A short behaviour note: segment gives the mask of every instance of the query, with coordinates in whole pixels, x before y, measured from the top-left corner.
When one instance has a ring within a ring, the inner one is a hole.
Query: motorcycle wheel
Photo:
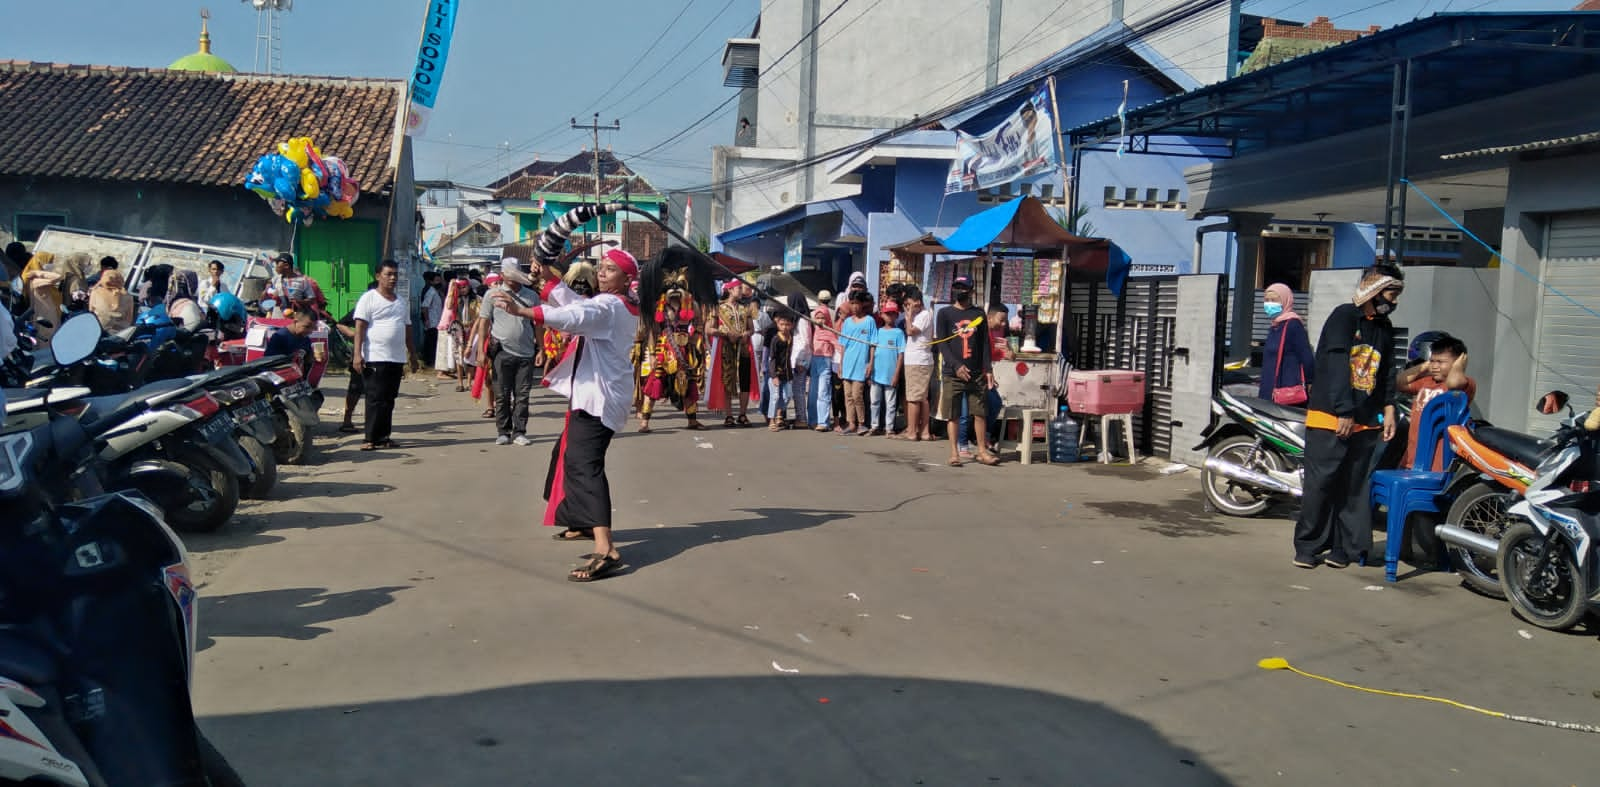
[[[304,424],[283,410],[278,410],[275,417],[277,428],[277,438],[272,447],[276,459],[279,464],[301,464],[309,451],[310,436]]]
[[[241,481],[241,496],[250,499],[264,499],[277,482],[277,461],[275,453],[252,435],[241,435],[238,443],[250,460],[256,472]]]
[[[1203,469],[1201,478],[1203,490],[1209,503],[1220,512],[1236,517],[1255,517],[1264,512],[1274,501],[1269,494],[1260,493],[1209,469]],[[1273,450],[1265,447],[1254,451],[1255,459],[1247,461],[1256,444],[1256,440],[1243,434],[1223,439],[1211,449],[1210,455],[1261,472],[1268,470],[1282,472],[1287,470],[1281,457]]]
[[[1516,500],[1516,495],[1499,485],[1480,482],[1468,487],[1458,495],[1448,511],[1444,521],[1472,532],[1498,540],[1502,539],[1507,529],[1520,520],[1510,516],[1506,509]],[[1505,596],[1497,571],[1498,557],[1478,555],[1464,548],[1446,544],[1447,553],[1452,566],[1466,587],[1487,597],[1504,600]]]
[[[185,498],[187,505],[175,505],[166,511],[168,523],[179,532],[201,533],[217,531],[230,520],[237,507],[240,495],[239,478],[203,452],[196,449],[184,451],[175,456],[172,461],[184,467],[189,472],[191,488]]]
[[[1544,539],[1530,522],[1519,522],[1508,529],[1503,536],[1499,553],[1498,569],[1507,599],[1520,617],[1543,628],[1558,631],[1565,631],[1577,625],[1586,616],[1588,591],[1585,579],[1569,549],[1562,548],[1554,557],[1554,565],[1547,569],[1553,576],[1535,578],[1534,573],[1540,570],[1536,563]]]
[[[210,787],[244,787],[243,780],[205,735],[197,729],[196,734],[198,739],[201,768]]]

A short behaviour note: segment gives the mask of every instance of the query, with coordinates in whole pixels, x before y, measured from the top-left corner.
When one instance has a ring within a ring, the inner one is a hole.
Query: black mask
[[[594,291],[586,280],[578,280],[572,284],[570,288],[575,292],[585,297],[589,297],[593,295]]]
[[[1381,294],[1374,300],[1374,313],[1380,316],[1388,316],[1395,310],[1396,306],[1395,300]]]

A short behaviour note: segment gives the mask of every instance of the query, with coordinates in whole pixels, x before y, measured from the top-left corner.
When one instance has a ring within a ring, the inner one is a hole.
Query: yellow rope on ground
[[[1344,688],[1371,694],[1439,703],[1497,718],[1542,726],[1553,727],[1566,730],[1600,734],[1600,726],[1571,722],[1562,722],[1515,715],[1483,708],[1445,698],[1369,688],[1306,672],[1293,666],[1284,658],[1272,657],[1258,661],[1258,667],[1268,670],[1286,670],[1295,674]]]

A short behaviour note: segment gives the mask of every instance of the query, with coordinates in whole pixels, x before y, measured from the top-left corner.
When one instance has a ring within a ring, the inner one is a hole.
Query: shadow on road
[[[587,784],[802,785],[1225,785],[1221,774],[1144,723],[1100,704],[1034,691],[974,683],[882,677],[772,676],[528,684],[465,694],[333,707],[205,718],[200,724],[249,783],[343,785]],[[337,756],[306,757],[317,750],[337,751]]]
[[[632,572],[666,561],[696,547],[714,543],[724,544],[748,538],[767,536],[813,528],[838,520],[850,519],[857,515],[890,513],[921,499],[935,495],[929,494],[909,498],[885,509],[872,511],[818,510],[787,508],[749,508],[733,509],[755,516],[656,529],[628,529],[617,531],[616,538],[626,549],[624,557]]]
[[[199,600],[200,639],[196,649],[204,650],[212,646],[218,637],[264,637],[297,640],[311,640],[333,630],[318,624],[365,615],[394,601],[394,592],[410,588],[404,586],[391,586],[336,593],[330,593],[324,588],[297,588],[214,596],[200,595]]]

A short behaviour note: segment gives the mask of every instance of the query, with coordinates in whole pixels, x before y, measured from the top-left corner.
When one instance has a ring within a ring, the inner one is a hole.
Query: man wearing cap
[[[619,571],[624,566],[612,539],[612,505],[604,461],[613,436],[624,427],[636,383],[629,354],[639,328],[638,307],[625,298],[631,280],[638,276],[638,263],[625,251],[609,249],[596,268],[600,293],[586,299],[561,282],[558,271],[544,259],[533,264],[533,274],[542,280],[544,306],[525,308],[504,288],[491,294],[497,308],[575,337],[576,344],[546,378],[550,388],[570,400],[566,426],[553,454],[545,486],[547,505],[544,524],[563,526],[566,530],[553,536],[558,540],[594,540],[595,548],[585,565],[569,573],[569,581],[589,582]]]
[[[1294,532],[1294,566],[1309,569],[1316,567],[1320,552],[1327,551],[1321,563],[1339,570],[1372,549],[1370,477],[1380,458],[1378,442],[1393,439],[1397,423],[1394,396],[1394,329],[1389,318],[1403,290],[1403,273],[1392,265],[1378,265],[1365,271],[1352,302],[1336,306],[1325,322],[1315,351],[1316,382],[1307,405],[1302,507]]]
[[[268,291],[279,301],[279,308],[290,311],[310,310],[320,318],[331,320],[331,316],[326,312],[326,299],[316,281],[297,270],[293,255],[287,252],[281,252],[274,259],[276,274]]]
[[[525,435],[528,416],[529,397],[533,382],[538,345],[533,324],[509,310],[498,306],[499,298],[485,298],[479,314],[479,328],[491,337],[489,350],[495,394],[495,410],[498,434],[494,444],[526,446],[532,443]],[[525,310],[537,305],[532,290],[532,279],[520,269],[520,260],[509,257],[502,260],[501,282],[495,289],[508,297],[509,302]]]
[[[963,275],[955,278],[951,289],[955,304],[941,309],[936,316],[936,340],[942,364],[941,391],[941,407],[947,418],[947,429],[951,450],[949,465],[956,468],[962,465],[959,447],[958,423],[963,399],[970,414],[985,413],[985,398],[992,379],[991,344],[983,310],[973,304],[973,286],[969,277]],[[987,425],[982,417],[975,417],[973,426],[977,439],[976,461],[991,466],[999,464],[999,460],[988,448]]]

